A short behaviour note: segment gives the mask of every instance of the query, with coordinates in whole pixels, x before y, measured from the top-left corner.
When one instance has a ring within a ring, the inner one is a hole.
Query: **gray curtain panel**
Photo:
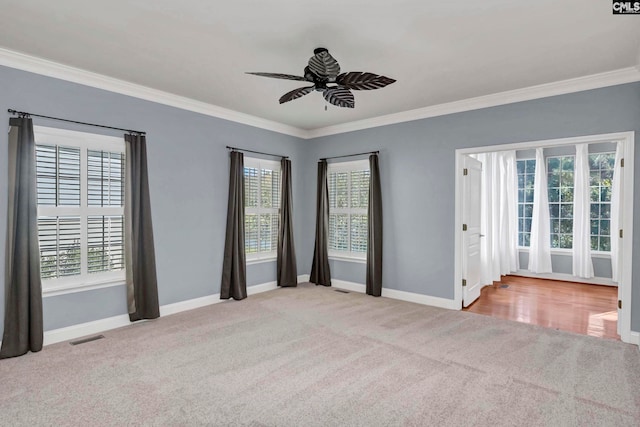
[[[137,320],[158,318],[160,314],[158,297],[154,242],[147,165],[146,136],[137,134],[126,134],[125,139],[126,148],[125,167],[125,257],[126,275],[129,316],[132,322]]]
[[[222,299],[230,299],[240,300],[247,297],[246,281],[245,231],[245,217],[244,206],[245,202],[244,181],[244,168],[243,153],[232,151],[230,155],[230,170],[228,204],[227,223],[220,295]]]
[[[318,285],[331,286],[331,277],[328,256],[328,236],[329,208],[328,193],[327,170],[328,166],[326,160],[320,160],[318,166],[316,228],[314,254],[310,277],[310,281]]]
[[[297,286],[297,271],[293,229],[293,213],[292,190],[291,161],[287,159],[281,159],[281,166],[282,187],[281,192],[281,202],[277,254],[277,285],[284,287],[293,287]]]
[[[37,225],[36,156],[32,119],[28,118],[11,118],[8,142],[8,198],[5,277],[5,307],[4,328],[0,355],[0,359],[23,355],[29,351],[35,352],[42,350],[43,340],[42,294],[40,274],[40,260]]]
[[[381,190],[378,159],[378,154],[373,154],[369,156],[370,170],[370,180],[368,210],[368,227],[367,250],[366,279],[366,292],[368,295],[381,296],[382,286],[382,259],[383,249],[382,242],[383,238],[382,207]]]

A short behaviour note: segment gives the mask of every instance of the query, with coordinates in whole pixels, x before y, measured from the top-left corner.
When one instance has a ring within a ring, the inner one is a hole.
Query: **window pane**
[[[260,195],[261,203],[261,207],[266,208],[278,208],[279,206],[280,191],[279,178],[279,171],[276,171],[268,169],[262,169],[261,172]]]
[[[124,206],[124,155],[121,153],[114,153],[102,151],[95,151],[89,150],[87,153],[87,193],[89,206]]]
[[[529,159],[527,160],[517,160],[518,180],[518,197],[519,239],[519,246],[529,246],[529,234],[531,226],[531,220],[533,207],[535,172],[535,159]]]
[[[349,233],[349,214],[329,214],[329,249],[339,251],[348,251],[349,249],[348,245]]]
[[[81,273],[80,222],[80,217],[75,216],[71,217],[38,217],[38,226],[39,242],[41,261],[41,278],[54,278],[66,276],[78,275]]]
[[[611,189],[613,177],[613,169],[615,161],[615,153],[590,154],[590,161],[591,187],[590,191],[591,197],[591,203],[590,216],[592,220],[591,234],[592,250],[610,251],[610,223],[609,219],[611,214]]]
[[[78,148],[38,145],[36,148],[36,169],[38,200],[38,205],[61,206],[80,206],[80,151]]]
[[[278,221],[277,215],[267,214],[259,214],[260,224],[260,241],[259,252],[269,252],[277,250],[277,243]]]
[[[351,208],[368,208],[369,184],[369,170],[361,170],[359,171],[351,171]]]
[[[88,264],[87,268],[89,273],[124,270],[124,220],[123,216],[88,216],[87,220],[88,258]]]
[[[245,253],[249,254],[258,252],[259,243],[258,230],[258,215],[254,214],[246,214],[245,217]]]
[[[251,208],[259,206],[259,199],[258,197],[259,193],[258,173],[258,169],[254,168],[246,168],[245,166],[244,171],[245,202],[245,208],[249,207]]]
[[[569,249],[573,248],[572,247],[572,238],[573,238],[572,234],[561,234],[560,237],[560,248]]]
[[[559,174],[560,166],[560,158],[558,157],[549,157],[548,160],[548,173],[551,175],[557,175]]]
[[[58,147],[58,205],[71,206],[80,206],[80,151],[78,148]]]
[[[344,172],[336,173],[335,186],[335,208],[349,208],[348,185],[348,173]]]
[[[351,215],[350,222],[351,244],[350,250],[353,252],[363,253],[367,251],[367,215]]]

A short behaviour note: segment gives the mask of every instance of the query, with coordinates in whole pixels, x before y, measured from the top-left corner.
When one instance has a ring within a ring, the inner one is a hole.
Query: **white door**
[[[482,162],[468,156],[463,156],[463,192],[462,209],[463,231],[462,258],[463,298],[463,306],[467,307],[480,296],[481,284],[481,197],[482,175]]]

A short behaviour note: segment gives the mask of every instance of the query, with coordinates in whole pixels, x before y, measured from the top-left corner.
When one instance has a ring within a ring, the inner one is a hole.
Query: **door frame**
[[[632,203],[625,203],[622,213],[623,219],[620,226],[624,231],[624,237],[620,243],[620,252],[619,257],[621,261],[620,278],[618,285],[622,306],[618,320],[622,342],[640,344],[640,335],[631,332],[631,296],[632,286],[633,220],[634,155],[635,132],[624,132],[523,142],[459,149],[455,150],[455,234],[454,239],[455,257],[454,292],[454,303],[457,308],[462,309],[462,247],[463,243],[462,220],[463,170],[463,155],[510,150],[525,150],[540,147],[544,148],[582,143],[592,143],[620,141],[624,143],[624,166],[623,170],[624,184],[622,199]]]

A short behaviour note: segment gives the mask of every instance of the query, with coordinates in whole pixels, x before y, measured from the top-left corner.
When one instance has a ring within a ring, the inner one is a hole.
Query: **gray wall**
[[[315,182],[315,163],[322,157],[380,149],[380,168],[384,209],[384,246],[383,287],[452,299],[454,292],[454,171],[455,149],[615,132],[640,130],[640,83],[634,83],[421,120],[314,139],[303,143],[308,147],[303,154],[306,172],[305,185]],[[309,271],[312,253],[315,194],[309,191],[304,194],[302,218],[306,221],[302,230],[300,259],[304,270]],[[365,283],[364,265],[333,261],[333,278]],[[633,274],[632,329],[640,332],[640,263],[635,263]],[[640,253],[640,211],[635,197],[635,217],[634,250],[637,257]],[[636,150],[636,163],[640,165],[640,150]],[[640,174],[635,175],[635,186],[640,185]]]
[[[226,209],[228,174],[228,157],[225,145],[232,145],[291,155],[293,168],[294,218],[299,274],[309,273],[311,265],[315,216],[316,161],[321,157],[379,149],[384,207],[385,244],[383,285],[388,288],[453,299],[454,272],[454,149],[613,132],[640,130],[640,83],[624,85],[376,128],[305,141],[295,138],[121,95],[0,66],[0,115],[10,108],[148,131],[149,168],[159,283],[160,304],[169,304],[219,292]],[[126,313],[124,288],[116,287],[44,298],[45,331]],[[365,265],[332,261],[333,278],[365,283]],[[249,285],[275,281],[275,262],[248,266]],[[640,264],[634,267],[632,313],[632,330],[640,331],[640,280]],[[36,119],[35,124],[118,135],[119,133]],[[5,174],[0,173],[0,210],[4,224],[6,213],[7,184]],[[635,204],[634,250],[640,255],[640,207]],[[4,260],[6,227],[0,225],[0,259]],[[0,171],[6,171],[6,142],[0,145]],[[0,331],[4,315],[4,293],[0,291]],[[636,188],[640,188],[640,174],[636,174]],[[0,271],[4,286],[4,265],[2,261]],[[635,160],[640,164],[639,149]]]
[[[229,145],[289,155],[292,159],[294,202],[294,222],[296,235],[302,234],[303,221],[295,215],[301,211],[303,192],[300,153],[305,147],[298,138],[288,136],[126,96],[0,66],[0,115],[4,116],[3,122],[8,125],[8,108],[47,115],[146,131],[148,136],[148,164],[156,249],[160,305],[219,293],[226,220],[228,181],[228,153],[225,146]],[[43,298],[45,331],[53,329],[127,313],[124,286]],[[7,170],[7,144],[5,136],[0,146],[0,259],[4,260],[6,230]],[[248,266],[247,271],[249,285],[275,281],[275,262]],[[74,125],[34,118],[34,124],[121,136],[121,132]],[[4,292],[0,292],[0,332],[3,328],[4,312]],[[4,261],[0,265],[0,275],[4,289]]]

